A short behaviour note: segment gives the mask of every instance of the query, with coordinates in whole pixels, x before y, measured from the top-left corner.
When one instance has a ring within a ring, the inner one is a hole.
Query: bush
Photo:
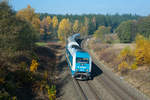
[[[150,64],[150,51],[149,53],[150,49],[150,40],[149,40],[145,38],[141,35],[137,35],[136,40],[136,48],[135,53],[136,61],[138,65],[149,64]]]
[[[129,63],[132,58],[133,60],[133,56],[135,55],[133,55],[131,50],[130,47],[128,47],[128,46],[124,48],[120,53],[118,57],[118,59],[122,60],[120,61],[125,61]]]
[[[129,66],[127,62],[125,61],[121,62],[118,66],[118,70],[121,71],[121,74],[126,74],[128,72],[129,68]]]
[[[37,61],[33,59],[32,62],[31,67],[30,65],[30,70],[31,72],[35,72],[37,69],[38,65],[39,65]]]
[[[137,69],[137,63],[135,61],[131,66],[132,71],[133,70]]]

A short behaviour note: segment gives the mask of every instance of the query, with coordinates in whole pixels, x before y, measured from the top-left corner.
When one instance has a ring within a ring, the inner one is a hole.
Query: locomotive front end
[[[76,61],[75,69],[75,78],[78,79],[82,80],[91,79],[91,61],[92,63],[90,55],[89,56],[88,52],[82,51],[77,51],[76,56],[76,57],[75,61],[76,59],[75,63]]]

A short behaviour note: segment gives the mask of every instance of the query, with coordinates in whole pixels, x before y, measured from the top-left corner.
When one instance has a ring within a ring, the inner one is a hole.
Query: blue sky
[[[34,8],[36,12],[46,12],[52,14],[67,14],[65,13],[72,14],[87,14],[91,13],[98,14],[113,14],[117,13],[122,14],[126,14],[128,13],[142,15],[150,15],[150,0],[10,0],[10,3],[13,8],[14,9],[18,11],[19,10],[26,7],[29,3],[33,9]]]

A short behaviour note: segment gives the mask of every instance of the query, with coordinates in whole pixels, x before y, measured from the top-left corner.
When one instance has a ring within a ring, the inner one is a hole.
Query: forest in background
[[[59,24],[64,19],[68,19],[68,24],[64,24],[68,27],[68,32],[64,33],[67,34],[81,33],[81,35],[85,36],[88,35],[93,35],[95,31],[100,27],[98,26],[102,26],[109,27],[109,30],[107,34],[114,33],[116,28],[119,26],[121,22],[131,20],[137,20],[143,17],[138,15],[126,14],[121,15],[117,14],[113,15],[106,14],[108,15],[96,14],[91,14],[75,15],[71,15],[65,14],[67,15],[58,15],[45,13],[41,13],[39,14],[40,16],[40,20],[42,21],[48,16],[52,18],[55,16],[56,18],[57,16],[58,23],[59,25],[63,25],[62,24],[66,22],[64,22],[61,24]],[[59,30],[59,26],[58,25],[57,29],[58,31]],[[55,32],[58,32],[59,35],[59,32],[57,31]],[[62,31],[61,33],[63,33]]]
[[[142,16],[137,15],[127,14],[119,15],[121,14],[108,15],[110,14],[105,15],[101,14],[90,14],[74,15],[70,15],[72,14],[68,15],[68,14],[64,15],[60,15],[44,13],[39,13],[40,17],[40,21],[41,20],[45,17],[49,16],[52,17],[57,16],[59,23],[62,19],[67,18],[68,18],[72,24],[76,21],[74,20],[78,20],[80,24],[83,23],[84,23],[85,19],[85,17],[89,19],[89,24],[92,24],[92,21],[96,21],[95,24],[96,24],[96,28],[94,29],[97,29],[99,25],[100,26],[111,26],[111,32],[113,32],[118,26],[122,21],[132,20],[136,20],[142,17]],[[93,31],[89,31],[89,34],[93,34]]]

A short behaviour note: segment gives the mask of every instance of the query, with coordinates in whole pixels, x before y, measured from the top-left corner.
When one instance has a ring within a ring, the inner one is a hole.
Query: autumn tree
[[[43,20],[41,22],[41,26],[40,31],[42,36],[43,34],[43,39],[46,41],[48,39],[48,35],[50,35],[52,31],[51,32],[52,28],[52,23],[51,25],[52,21],[50,16],[45,17],[47,18],[43,18]]]
[[[57,37],[56,34],[57,31],[56,31],[58,27],[58,21],[57,16],[54,16],[52,20],[53,31],[54,37]]]
[[[41,23],[40,19],[35,17],[35,18],[32,19],[32,23],[31,23],[36,30],[39,31],[40,31],[40,23]]]
[[[58,23],[58,21],[57,16],[54,16],[52,20],[53,28],[54,29],[57,27]]]
[[[97,38],[101,39],[103,42],[105,39],[105,35],[110,33],[110,31],[111,27],[99,26],[99,28],[94,32],[94,36]]]
[[[79,22],[78,20],[75,20],[73,27],[73,32],[75,33],[79,33],[80,29]]]
[[[30,7],[32,6],[28,5],[27,8],[21,10],[17,12],[16,16],[23,20],[25,20],[33,25],[34,29],[35,28],[38,32],[40,28],[40,24],[39,15],[35,13],[34,9]]]
[[[128,46],[126,47],[122,50],[118,56],[118,58],[122,63],[122,61],[126,61],[128,63],[132,60],[133,56],[134,56],[132,51],[130,47]]]
[[[45,32],[47,22],[45,17],[44,19],[43,17],[43,19],[40,24],[40,32],[42,36]]]
[[[137,64],[141,65],[146,64],[150,64],[150,51],[149,53],[150,49],[150,40],[149,40],[141,35],[138,34],[136,37],[136,44],[135,55]]]
[[[136,20],[140,18],[141,18],[141,16],[128,14],[119,15],[119,14],[110,15],[108,14],[104,15],[100,14],[88,14],[84,15],[86,14],[80,15],[71,15],[65,14],[67,15],[63,15],[59,14],[61,15],[57,15],[58,20],[60,21],[65,18],[69,18],[71,22],[75,22],[73,21],[78,20],[80,23],[84,23],[84,20],[86,16],[89,20],[89,30],[88,28],[89,34],[93,34],[94,33],[97,28],[98,30],[98,26],[111,26],[111,32],[115,32],[113,31],[118,27],[121,22],[129,20]],[[44,13],[40,13],[40,18],[42,19],[47,16],[56,16],[56,15]],[[96,20],[96,28],[93,26],[95,26],[94,22],[95,23]]]
[[[52,20],[50,16],[47,16],[46,19],[46,26],[47,34],[50,34],[51,33],[50,28],[51,30],[51,26]]]
[[[0,4],[0,49],[2,48],[8,50],[8,49],[13,51],[18,50],[28,50],[34,47],[34,44],[38,38],[38,37],[35,30],[34,29],[30,23],[26,22],[26,20],[23,20],[17,17],[16,16],[15,12],[13,11],[12,11],[11,7],[9,7],[7,3],[3,2],[1,3]]]
[[[67,37],[71,34],[71,24],[69,20],[70,19],[62,19],[59,25],[58,29],[57,33],[58,31],[58,37],[61,41],[65,41]]]

